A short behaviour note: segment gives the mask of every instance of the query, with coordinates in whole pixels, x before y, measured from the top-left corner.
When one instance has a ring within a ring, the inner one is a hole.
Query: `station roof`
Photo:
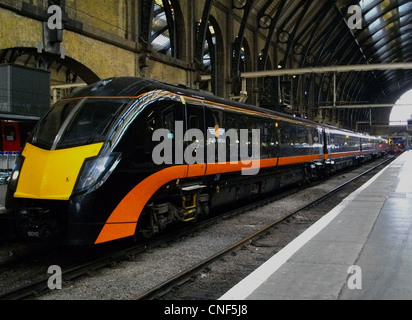
[[[222,3],[233,4],[237,23],[233,27],[240,25],[237,39],[245,36],[246,23],[264,36],[256,38],[257,46],[250,58],[256,61],[255,51],[260,53],[261,62],[253,72],[280,68],[291,69],[332,66],[370,65],[412,62],[412,0],[230,0]],[[338,106],[354,105],[362,107],[345,114],[349,126],[356,122],[367,121],[371,118],[369,109],[362,106],[367,104],[382,105],[394,104],[401,95],[412,88],[412,69],[395,70],[352,71],[338,74],[335,79],[330,72],[313,76],[299,76],[291,87],[293,98],[309,95],[308,101],[297,101],[296,106],[312,109],[311,117],[321,107],[330,106],[336,92],[336,102]],[[172,8],[179,0],[142,1],[143,8],[148,7],[153,13],[141,16],[146,19],[139,38],[143,44],[151,43],[154,50],[179,59],[179,52],[176,39],[174,20],[174,13],[179,11]],[[67,56],[64,60],[44,53],[39,60],[37,48],[6,48],[0,51],[0,63],[6,61],[13,63],[17,62],[43,68],[53,68],[65,72],[69,82],[76,82],[77,76],[89,84],[98,80],[97,74]],[[211,61],[210,54],[196,56],[204,46],[204,38],[197,36],[195,42],[195,61]],[[211,12],[212,5],[219,5],[220,1],[206,0],[198,6],[204,6],[203,12]],[[233,56],[232,66],[236,66],[236,60],[240,55],[240,48],[235,48]],[[382,113],[381,119],[389,119],[390,108],[386,108]],[[232,83],[237,84],[237,70],[232,75]],[[332,89],[336,79],[336,90]],[[197,33],[206,34],[202,29]],[[361,13],[357,20],[358,9]],[[283,77],[286,83],[289,77]],[[205,29],[209,28],[205,22]],[[210,42],[214,43],[214,37]]]
[[[301,68],[311,66],[323,66],[412,62],[412,1],[402,0],[296,0],[292,1],[284,0],[253,0],[252,10],[258,16],[260,27],[267,29],[268,35],[273,27],[278,38],[274,40],[280,45],[284,44],[284,60],[280,62],[281,67],[292,68]],[[412,70],[392,70],[390,71],[352,72],[341,76],[338,81],[341,102],[346,103],[345,96],[353,103],[394,103],[403,93],[412,88]],[[361,22],[356,26],[348,24],[357,22],[355,12],[351,6],[357,6],[361,11]],[[239,0],[235,6],[240,8],[248,2]]]

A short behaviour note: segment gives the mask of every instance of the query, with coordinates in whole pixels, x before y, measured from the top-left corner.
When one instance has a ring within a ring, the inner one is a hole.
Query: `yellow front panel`
[[[61,150],[48,151],[36,147],[28,143],[23,152],[25,159],[21,172],[16,192],[14,196],[18,198],[61,200],[69,200],[81,169],[85,159],[98,155],[104,143],[96,144]]]

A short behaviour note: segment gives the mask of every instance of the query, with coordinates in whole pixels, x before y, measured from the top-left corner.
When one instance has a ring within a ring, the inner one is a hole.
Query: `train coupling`
[[[22,208],[18,210],[18,219],[20,223],[22,235],[23,237],[35,240],[42,240],[61,235],[61,231],[57,220],[52,214],[51,209],[41,208]]]

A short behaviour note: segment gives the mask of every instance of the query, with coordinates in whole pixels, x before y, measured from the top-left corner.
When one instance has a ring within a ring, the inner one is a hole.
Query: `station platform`
[[[412,299],[412,151],[404,153],[363,186],[347,198],[339,205],[260,267],[220,298],[220,300],[407,300]]]

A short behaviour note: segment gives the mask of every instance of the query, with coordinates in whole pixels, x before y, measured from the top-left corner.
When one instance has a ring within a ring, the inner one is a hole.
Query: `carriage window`
[[[199,129],[203,131],[201,127],[199,118],[197,116],[191,115],[189,118],[189,128],[192,129]]]
[[[282,122],[279,125],[281,137],[281,143],[282,155],[289,156],[295,155],[297,148],[299,148],[300,142],[300,137],[299,128],[293,124]]]
[[[130,163],[134,165],[138,165],[142,164],[150,166],[153,162],[152,157],[153,149],[161,142],[157,141],[153,141],[153,134],[157,129],[164,129],[170,132],[166,137],[166,139],[175,139],[176,122],[183,122],[184,116],[184,106],[179,102],[166,100],[164,101],[156,101],[145,107],[134,121],[129,126],[122,139],[117,146],[118,150],[122,150]]]
[[[4,128],[6,141],[11,142],[17,141],[16,140],[16,135],[15,128],[12,126],[5,126]]]
[[[187,110],[188,128],[189,129],[198,129],[204,132],[204,120],[203,122],[204,115],[203,106],[197,105],[188,104],[186,110]]]
[[[276,124],[273,123],[272,120],[260,120],[257,125],[257,129],[260,129],[260,142],[261,148],[260,146],[261,158],[263,159],[276,157],[278,153],[278,147],[279,143],[278,140],[278,136]]]
[[[206,118],[205,116],[206,122],[206,127],[209,128],[213,128],[216,126],[223,127],[223,112],[217,109],[205,108],[205,112]]]
[[[165,112],[163,116],[164,122],[164,128],[170,131],[170,132],[174,132],[175,130],[175,125],[173,108],[169,108],[166,113],[165,115]]]
[[[212,161],[218,162],[218,157],[217,140],[215,136],[215,129],[218,128],[222,128],[224,127],[222,119],[223,119],[223,112],[220,110],[208,107],[205,108],[205,112],[206,130],[207,128],[206,137],[206,144],[208,148],[214,148],[215,154],[214,161],[212,155],[210,159],[209,160],[210,162],[214,162]],[[215,145],[213,146],[210,145]]]

